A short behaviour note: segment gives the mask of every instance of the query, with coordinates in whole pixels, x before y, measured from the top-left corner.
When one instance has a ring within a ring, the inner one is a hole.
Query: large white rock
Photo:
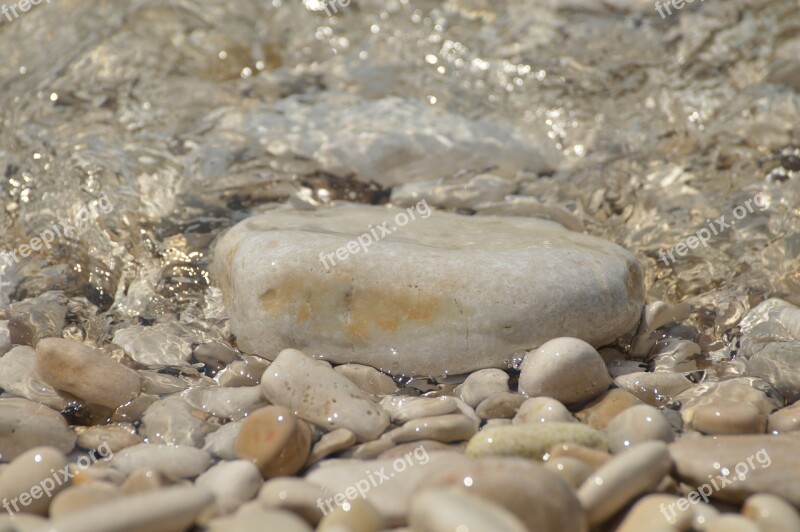
[[[432,211],[421,205],[405,210],[380,207],[354,206],[308,211],[277,210],[245,220],[228,231],[217,244],[212,271],[223,293],[240,350],[273,360],[283,348],[299,348],[309,355],[338,363],[357,362],[393,373],[439,375],[507,365],[514,353],[539,346],[550,339],[562,336],[576,337],[595,345],[609,342],[636,326],[643,306],[642,269],[633,256],[611,242],[566,230],[556,223],[533,219],[459,215]],[[356,237],[366,242],[366,235],[380,238],[360,249]]]

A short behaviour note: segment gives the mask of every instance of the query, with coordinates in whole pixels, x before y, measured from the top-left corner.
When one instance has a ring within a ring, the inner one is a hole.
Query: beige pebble
[[[328,498],[323,489],[317,485],[300,478],[292,477],[279,477],[268,480],[261,486],[258,496],[259,501],[267,508],[284,509],[291,511],[302,517],[311,524],[316,525],[325,516],[322,510],[324,501]]]
[[[172,483],[164,474],[156,470],[150,469],[137,469],[130,473],[124,482],[120,487],[121,492],[127,495],[152,491],[171,485]]]
[[[496,504],[456,489],[428,489],[422,491],[412,499],[409,518],[412,530],[416,532],[454,532],[459,531],[526,532],[526,527],[513,513]]]
[[[485,420],[496,418],[513,418],[517,412],[519,408],[528,397],[520,394],[508,392],[498,392],[486,398],[476,407],[475,412],[480,418]]]
[[[528,399],[522,403],[513,419],[513,424],[528,423],[567,422],[575,422],[575,418],[563,404],[554,399],[546,397],[535,397]]]
[[[504,392],[509,392],[508,382],[510,376],[502,370],[493,368],[480,370],[470,374],[462,384],[455,389],[456,395],[471,407],[475,408],[481,402],[495,393]]]
[[[578,490],[578,497],[583,507],[587,512],[590,524],[597,525],[607,521],[633,499],[653,488],[671,470],[672,462],[666,443],[658,441],[652,441],[639,444],[619,454],[596,471],[584,483]]]
[[[15,513],[10,515],[5,512],[0,513],[0,532],[16,532],[47,530],[46,525],[48,524],[48,520],[41,516],[33,514],[20,513],[20,514]]]
[[[657,440],[669,443],[675,438],[669,422],[658,409],[649,405],[640,404],[629,408],[620,413],[611,420],[606,429],[606,434],[608,438],[609,448],[612,453],[618,453],[634,445],[647,441]]]
[[[386,527],[386,521],[368,501],[362,498],[356,498],[346,502],[341,506],[337,506],[334,510],[323,518],[316,530],[318,532],[335,532],[345,530],[349,532],[378,532]]]
[[[133,423],[141,420],[148,408],[160,399],[156,396],[142,393],[138,397],[116,409],[111,419],[114,422],[126,422]]]
[[[254,386],[259,385],[262,376],[269,365],[269,361],[259,357],[243,355],[241,360],[236,360],[220,371],[214,378],[221,386],[231,387]]]
[[[310,440],[311,436],[309,427],[286,408],[278,406],[266,406],[250,414],[241,427],[236,443],[236,452],[239,457],[253,461],[259,468],[264,478],[294,474],[304,466],[310,452]]]
[[[199,476],[195,482],[196,487],[210,491],[215,497],[216,507],[220,514],[227,514],[233,512],[240,506],[254,497],[263,483],[259,469],[252,462],[243,460],[235,461],[221,461]]]
[[[392,378],[372,367],[359,364],[345,364],[334,367],[334,370],[347,378],[362,390],[373,395],[386,395],[394,393],[397,389],[397,386]]]
[[[45,338],[36,345],[37,357],[37,369],[42,378],[56,388],[70,393],[89,403],[115,408],[128,402],[141,393],[141,379],[135,371],[124,366],[115,360],[78,341],[59,338]]]
[[[783,499],[775,495],[767,494],[758,494],[749,497],[745,502],[741,512],[743,516],[753,520],[763,531],[776,532],[800,532],[800,516],[796,508]]]
[[[612,383],[605,363],[596,350],[592,346],[580,339],[563,337],[548,341],[537,349],[527,353],[520,367],[519,388],[521,393],[533,397],[542,396],[554,398],[568,406],[578,405],[596,398],[607,390]]]
[[[731,514],[723,514],[709,520],[704,532],[768,532],[759,527],[755,522],[742,516]],[[773,532],[770,528],[769,532]]]
[[[10,397],[2,397],[0,401],[0,462],[10,462],[30,449],[41,446],[55,447],[64,454],[68,453],[75,447],[76,436],[60,413],[45,406],[26,399]]]
[[[587,447],[573,443],[559,443],[550,448],[547,455],[550,459],[562,457],[569,457],[577,459],[584,463],[594,471],[602,466],[612,458],[610,454],[604,451]]]
[[[588,404],[574,415],[578,419],[592,427],[601,430],[605,429],[609,422],[620,413],[633,406],[644,404],[636,396],[625,390],[619,388],[615,388],[610,390],[594,401]]]
[[[255,501],[244,505],[234,514],[211,521],[205,529],[206,532],[251,532],[255,531],[296,532],[312,532],[312,528],[298,516],[288,511],[263,507],[259,502]]]
[[[76,432],[78,433],[77,442],[78,446],[85,449],[98,449],[101,445],[108,448],[112,452],[116,452],[128,447],[142,443],[142,439],[137,433],[133,425],[128,423],[115,423],[113,424],[92,426],[83,428],[79,432],[76,426]]]
[[[437,397],[426,397],[388,396],[381,400],[381,405],[388,413],[392,422],[398,424],[402,424],[414,419],[449,414],[453,413],[459,410],[459,405],[456,398],[447,396]]]
[[[566,456],[549,458],[549,460],[543,464],[549,469],[555,472],[571,486],[575,489],[579,488],[582,483],[592,474],[593,469],[578,459]]]
[[[684,375],[675,373],[659,373],[637,372],[616,377],[615,381],[619,387],[628,391],[642,401],[653,406],[659,406],[669,403],[680,393],[692,387],[692,383]]]
[[[448,452],[459,453],[463,453],[465,446],[465,442],[461,442],[453,444],[448,444],[432,440],[421,440],[417,441],[404,443],[395,446],[385,451],[378,456],[379,459],[395,459],[407,456],[414,453]]]
[[[758,434],[766,432],[767,416],[754,405],[719,401],[712,404],[700,406],[695,411],[690,423],[691,428],[705,434],[718,435],[743,434]]]
[[[672,527],[676,530],[686,531],[692,529],[695,512],[694,505],[689,506],[682,510],[676,506],[681,497],[673,495],[659,493],[644,496],[635,503],[627,512],[623,520],[614,532],[640,532],[657,527]]]
[[[780,409],[774,412],[769,415],[767,431],[771,434],[778,434],[786,432],[796,431],[800,430],[800,402],[798,402]]]
[[[477,432],[477,425],[469,418],[461,414],[449,414],[435,417],[414,419],[397,428],[386,433],[385,437],[396,443],[401,443],[426,439],[430,439],[442,442],[449,442],[464,441],[469,439]]]
[[[111,459],[110,464],[113,468],[124,473],[129,474],[138,469],[150,469],[157,470],[173,479],[194,478],[208,469],[211,459],[210,455],[203,450],[187,446],[156,444],[149,443],[132,446],[115,453]]]
[[[607,444],[605,436],[600,432],[585,425],[577,423],[554,423],[508,425],[485,428],[470,439],[465,452],[469,457],[498,456],[517,456],[535,459],[541,461],[552,446],[559,443],[575,443],[602,450],[607,450]]]
[[[5,469],[0,477],[0,499],[6,510],[10,512],[9,507],[15,512],[47,515],[47,510],[53,497],[70,485],[72,476],[70,471],[64,471],[68,463],[66,457],[58,450],[51,447],[38,447],[29,450],[19,456]],[[7,499],[9,506],[5,506]]]
[[[106,504],[125,495],[121,490],[112,484],[101,482],[93,482],[91,483],[70,487],[62,491],[55,496],[52,501],[49,508],[49,514],[51,519],[58,518],[93,506]]]
[[[307,467],[321,460],[326,457],[349,448],[356,444],[357,439],[354,433],[347,429],[342,428],[323,434],[319,441],[313,447],[307,459],[306,466]]]

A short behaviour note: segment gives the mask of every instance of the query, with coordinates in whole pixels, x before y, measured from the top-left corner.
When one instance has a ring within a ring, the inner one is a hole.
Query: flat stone
[[[668,443],[673,441],[674,437],[670,423],[658,409],[649,405],[642,404],[633,406],[623,411],[613,418],[606,428],[606,434],[608,438],[609,448],[612,453],[619,453],[628,448],[643,442],[656,440]]]
[[[232,515],[213,520],[203,529],[207,532],[251,532],[257,530],[264,530],[286,532],[313,532],[312,528],[298,516],[288,511],[263,507],[259,502],[254,501],[241,506],[234,515]]]
[[[257,386],[260,382],[261,377],[269,365],[269,361],[259,357],[251,356],[245,356],[242,360],[238,360],[231,363],[217,374],[214,379],[222,386],[232,387],[247,386]]]
[[[498,505],[456,489],[426,489],[412,499],[409,517],[409,522],[413,530],[421,532],[449,532],[461,530],[483,530],[497,532],[526,532],[527,528],[514,514]]]
[[[258,468],[252,462],[243,460],[235,461],[222,461],[212,467],[198,477],[195,481],[195,486],[205,489],[214,495],[217,509],[224,515],[233,512],[244,503],[253,498],[259,490],[263,481]]]
[[[743,516],[749,518],[757,524],[760,530],[775,532],[789,532],[800,531],[800,515],[796,509],[782,498],[772,494],[759,494],[749,497],[745,502],[741,512]]]
[[[756,408],[762,417],[783,406],[783,401],[774,396],[774,392],[767,383],[760,379],[749,377],[739,377],[722,381],[706,382],[694,386],[682,393],[675,396],[675,400],[682,404],[680,412],[685,425],[691,427],[696,412],[701,408],[708,406],[720,405],[721,403],[748,404]]]
[[[427,439],[443,442],[452,442],[469,440],[477,431],[478,426],[473,420],[459,413],[427,418],[420,418],[409,421],[402,426],[386,433],[385,437],[396,443],[401,443]]]
[[[638,496],[652,489],[668,474],[672,466],[672,462],[666,443],[658,441],[652,441],[639,444],[617,455],[592,474],[578,490],[578,497],[587,513],[590,524],[598,525],[607,521],[626,505]]]
[[[392,204],[402,206],[410,206],[422,200],[432,206],[448,209],[471,209],[482,203],[491,202],[502,202],[506,196],[513,193],[518,185],[512,180],[490,174],[481,173],[477,175],[451,176],[434,180],[419,182],[406,183],[394,188],[391,195]]]
[[[205,435],[215,430],[214,426],[206,422],[209,416],[206,412],[193,406],[180,396],[170,396],[164,399],[156,401],[149,406],[142,416],[139,434],[148,441],[152,443],[161,443],[173,445],[188,445],[196,447],[203,447]]]
[[[508,392],[510,387],[508,385],[509,377],[508,373],[499,369],[490,368],[474,372],[469,375],[462,384],[455,388],[454,393],[470,406],[474,408],[481,402],[495,393]]]
[[[36,514],[46,516],[52,498],[62,490],[70,485],[70,478],[65,479],[61,470],[67,466],[68,462],[63,453],[53,447],[36,447],[25,452],[16,457],[0,476],[0,502],[8,501],[7,511]],[[58,478],[54,477],[53,471],[58,471]]]
[[[67,311],[67,299],[64,293],[54,291],[44,293],[38,296],[20,301],[11,304],[11,315],[7,325],[10,335],[11,345],[21,345],[34,346],[43,338],[60,336],[65,323],[65,319]]]
[[[349,380],[332,369],[318,363],[303,353],[293,349],[286,349],[281,353],[264,373],[261,384],[263,394],[271,403],[288,407],[302,419],[329,430],[340,428],[347,428],[357,435],[360,440],[372,440],[379,436],[389,424],[389,416],[367,393],[361,390]]]
[[[385,409],[393,423],[402,424],[414,419],[429,417],[454,413],[459,410],[459,406],[455,398],[447,396],[435,397],[390,396],[382,399],[380,404]]]
[[[124,493],[118,488],[112,484],[104,482],[92,482],[84,484],[70,487],[58,493],[53,499],[49,508],[49,515],[52,520],[66,515],[75,513],[94,506],[107,504],[112,501],[123,497]]]
[[[557,422],[575,422],[576,420],[565,406],[555,399],[544,397],[537,397],[528,399],[522,403],[512,421],[515,424]]]
[[[683,374],[662,372],[658,373],[640,372],[620,376],[615,379],[616,384],[621,388],[629,392],[645,403],[657,407],[669,403],[681,393],[692,387],[692,383]]]
[[[252,413],[243,423],[236,442],[236,452],[239,457],[249,460],[256,464],[264,478],[294,474],[304,466],[310,452],[311,444],[311,433],[309,427],[286,408],[278,406],[266,406]]]
[[[575,414],[578,419],[592,427],[601,430],[605,429],[611,420],[625,410],[636,405],[644,404],[636,396],[625,390],[620,388],[615,388],[608,391],[594,401],[588,404]]]
[[[241,419],[254,410],[266,405],[259,386],[226,387],[222,386],[205,387],[195,386],[185,391],[182,396],[190,405],[205,412],[209,415],[232,420],[237,420]]]
[[[544,463],[545,467],[555,472],[573,488],[577,490],[584,481],[591,476],[593,469],[578,459],[567,456],[551,457],[548,461]]]
[[[206,436],[203,449],[215,457],[227,460],[234,460],[238,458],[235,448],[239,433],[244,423],[244,419],[225,424]]]
[[[391,377],[369,366],[358,364],[345,364],[334,367],[334,370],[347,378],[362,390],[373,395],[386,395],[394,393],[397,389],[397,386]]]
[[[313,525],[317,525],[324,516],[322,505],[318,503],[328,497],[320,486],[304,479],[293,477],[277,477],[264,482],[258,493],[258,499],[266,508],[285,509],[297,514]]]
[[[663,494],[651,494],[640,498],[625,515],[616,532],[639,532],[656,528],[660,530],[666,528],[676,530],[690,530],[694,521],[695,511],[695,504],[690,504],[684,511],[676,505],[681,498],[675,495]],[[706,505],[711,511],[716,512],[712,507]]]
[[[484,428],[469,441],[466,450],[467,456],[474,457],[505,456],[516,456],[530,458],[541,461],[553,445],[561,443],[575,443],[592,448],[603,450],[607,450],[607,444],[605,436],[600,432],[587,426],[577,423],[551,423],[509,425]]]
[[[130,473],[120,487],[120,491],[128,495],[138,493],[154,491],[170,486],[174,483],[159,471],[151,469],[141,468],[143,469],[137,469]]]
[[[748,496],[763,493],[779,496],[796,506],[800,506],[800,485],[796,480],[800,474],[800,456],[797,451],[800,440],[794,434],[781,435],[741,435],[687,438],[680,439],[670,445],[670,452],[675,462],[678,477],[691,486],[696,487],[714,480],[720,489],[712,491],[711,496],[715,500],[742,503]]]
[[[746,375],[763,379],[768,382],[779,392],[783,395],[787,403],[793,403],[800,399],[800,341],[794,342],[772,343],[767,345],[750,359],[747,366]]]
[[[0,357],[0,388],[9,393],[42,404],[59,411],[64,409],[67,404],[66,398],[51,385],[43,381],[36,371],[36,351],[30,346],[16,346]]]
[[[705,434],[721,435],[726,434],[757,434],[764,433],[767,425],[767,416],[755,405],[744,403],[736,403],[721,400],[715,403],[700,406],[695,410],[692,417],[691,428]]]
[[[142,443],[142,438],[138,435],[134,426],[127,423],[116,423],[113,424],[84,427],[79,431],[77,426],[75,429],[78,435],[77,440],[77,445],[82,448],[87,449],[96,449],[104,444],[112,452],[116,452],[125,448]]]
[[[189,385],[185,380],[177,376],[165,374],[152,370],[141,370],[137,372],[142,379],[142,392],[154,395],[162,395],[175,393],[183,391],[187,389]]]
[[[78,341],[59,338],[45,338],[36,345],[37,359],[37,369],[42,378],[57,389],[69,392],[89,403],[115,408],[130,401],[141,393],[141,379],[135,371],[104,355],[100,351],[85,345]]]
[[[574,443],[559,443],[550,448],[547,454],[549,460],[565,457],[574,458],[584,463],[594,471],[606,464],[612,457],[608,452],[603,451]]]
[[[183,327],[174,323],[162,323],[151,326],[134,325],[117,331],[113,338],[113,343],[119,345],[127,355],[140,364],[156,366],[176,366],[185,365],[192,354],[191,341]]]
[[[347,429],[338,429],[323,434],[319,441],[315,443],[305,465],[309,466],[335,453],[348,449],[354,445],[357,441],[356,435],[351,431]]]
[[[521,393],[534,397],[542,396],[554,398],[568,406],[578,405],[594,399],[607,390],[612,383],[604,360],[592,346],[580,339],[563,337],[550,340],[537,349],[526,354],[520,368],[519,388]]]
[[[800,403],[795,403],[778,410],[769,415],[767,431],[772,434],[776,434],[800,430]]]
[[[475,411],[478,417],[485,420],[495,418],[513,418],[516,414],[519,408],[528,398],[520,394],[509,392],[498,392],[484,399],[478,406]]]
[[[64,454],[68,453],[74,448],[77,438],[75,434],[69,427],[65,419],[57,412],[43,405],[21,398],[0,398],[0,461],[8,463],[30,449],[41,446],[55,447]]]
[[[274,210],[239,223],[221,238],[215,252],[212,275],[221,288],[240,350],[273,359],[284,347],[300,347],[309,355],[339,363],[362,363],[390,373],[428,375],[456,374],[492,367],[505,367],[515,352],[536,347],[557,336],[575,336],[595,345],[607,344],[637,325],[644,302],[641,267],[629,253],[608,241],[570,231],[557,224],[534,219],[481,216],[467,217],[449,213],[411,210],[416,219],[411,223],[408,211],[374,206],[350,206],[309,211]],[[369,246],[368,253],[351,251],[342,259],[334,254],[343,245],[357,250],[355,238],[385,223],[397,230]],[[459,271],[458,282],[443,279],[442,272]]]
[[[361,498],[357,498],[350,501],[346,504],[336,508],[324,517],[317,528],[315,532],[340,532],[344,531],[353,532],[376,532],[384,529],[386,525],[386,520],[369,502]]]
[[[109,463],[114,468],[128,474],[140,468],[152,469],[160,472],[173,479],[194,478],[207,470],[210,464],[210,455],[202,450],[187,446],[155,444],[149,443],[129,447],[115,454]]]
[[[716,517],[708,521],[705,530],[707,532],[763,532],[763,530],[753,521],[742,516],[729,514],[725,514]]]

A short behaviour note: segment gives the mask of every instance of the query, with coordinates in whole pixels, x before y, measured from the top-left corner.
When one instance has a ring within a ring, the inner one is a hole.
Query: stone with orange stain
[[[292,475],[298,472],[306,462],[311,448],[311,433],[308,425],[298,418],[289,409],[279,406],[266,406],[250,414],[243,424],[236,442],[236,452],[239,457],[254,462],[264,478]]]
[[[631,254],[611,242],[570,231],[555,223],[536,219],[460,215],[429,211],[426,217],[416,211],[372,206],[347,206],[309,211],[275,210],[240,222],[221,238],[215,250],[211,276],[221,289],[240,350],[273,360],[282,349],[295,348],[334,363],[362,363],[390,373],[435,376],[506,366],[515,353],[533,348],[557,336],[578,337],[596,346],[610,342],[636,326],[644,304],[641,267]],[[373,242],[360,247],[358,237]],[[375,229],[385,223],[388,235]]]

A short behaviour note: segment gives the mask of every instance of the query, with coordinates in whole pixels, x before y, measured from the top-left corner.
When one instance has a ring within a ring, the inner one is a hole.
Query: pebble
[[[263,359],[255,356],[243,356],[242,360],[238,360],[233,362],[219,372],[214,378],[221,386],[231,387],[246,386],[258,386],[262,376],[269,365],[269,361]]]
[[[394,393],[397,389],[397,386],[391,377],[369,366],[358,364],[345,364],[334,367],[334,370],[347,378],[362,390],[373,395],[386,395]]]
[[[387,432],[385,437],[396,443],[402,443],[426,439],[430,439],[442,442],[453,442],[469,440],[477,432],[478,426],[469,418],[459,413],[433,417],[413,419],[400,427]]]
[[[237,351],[221,343],[213,341],[208,341],[198,345],[192,350],[192,355],[197,361],[210,366],[218,366],[216,365],[226,366],[240,359]]]
[[[356,443],[357,439],[354,433],[347,429],[337,429],[323,434],[319,441],[313,445],[313,447],[306,462],[307,467],[331,455],[350,448]]]
[[[120,346],[128,356],[140,364],[147,366],[185,366],[192,353],[192,342],[183,326],[176,323],[160,323],[152,326],[134,325],[117,331],[113,338],[113,343]]]
[[[511,512],[529,530],[576,532],[586,532],[588,528],[585,515],[572,488],[555,473],[532,461],[515,458],[490,458],[470,461],[447,469],[442,469],[430,476],[426,486],[432,488],[441,487],[458,488],[469,494],[502,507]]]
[[[45,338],[36,345],[37,361],[37,370],[44,380],[56,388],[70,393],[89,403],[114,408],[126,403],[141,393],[141,379],[135,371],[102,354],[102,352],[77,341],[59,338]]]
[[[429,417],[454,413],[459,410],[459,405],[456,399],[450,396],[432,397],[394,396],[390,396],[382,399],[380,405],[385,409],[393,423],[402,424],[414,419]]]
[[[279,477],[265,481],[258,492],[258,500],[267,508],[285,509],[297,514],[313,525],[317,525],[324,515],[319,501],[328,497],[320,486],[303,479],[294,477]]]
[[[38,515],[32,514],[23,514],[10,515],[0,514],[0,532],[18,532],[40,530],[47,530],[48,520]]]
[[[509,425],[487,428],[482,430],[470,439],[465,452],[471,457],[506,456],[517,456],[530,458],[541,461],[553,445],[560,443],[575,443],[592,448],[602,450],[607,450],[607,444],[605,436],[600,432],[587,426],[577,423],[560,423],[551,422],[539,424],[525,424]]]
[[[53,519],[81,511],[92,506],[103,505],[120,498],[125,494],[118,488],[112,484],[98,481],[69,487],[58,493],[53,499],[49,507],[49,517]]]
[[[187,389],[188,383],[180,377],[149,370],[139,370],[138,373],[142,380],[142,392],[154,395],[163,395],[181,392]]]
[[[196,447],[203,447],[205,435],[216,430],[214,426],[206,422],[209,416],[202,410],[193,406],[180,396],[171,396],[154,402],[147,408],[142,416],[139,434],[150,443],[162,443],[172,445],[184,445]]]
[[[330,513],[323,518],[315,532],[378,532],[384,529],[386,525],[386,521],[369,502],[361,498],[356,498],[336,508]]]
[[[227,460],[233,460],[238,459],[236,452],[236,441],[243,424],[244,420],[232,422],[223,425],[215,431],[207,435],[203,449],[215,457]]]
[[[74,448],[77,438],[63,417],[56,411],[27,399],[2,397],[0,401],[0,462],[10,462],[30,449],[41,446],[51,446],[66,454]]]
[[[629,392],[645,403],[656,407],[669,403],[682,392],[692,387],[692,382],[682,374],[661,372],[657,373],[639,372],[620,376],[615,379],[616,384],[621,388]]]
[[[606,428],[606,433],[610,451],[615,454],[623,451],[628,448],[646,441],[657,440],[668,443],[673,441],[674,437],[670,423],[658,409],[649,405],[639,404],[631,407],[623,411],[613,418]]]
[[[515,424],[537,423],[558,422],[576,422],[575,418],[565,406],[557,400],[546,397],[534,397],[526,400],[522,403],[512,421]]]
[[[195,486],[205,489],[214,495],[217,509],[223,515],[233,512],[240,506],[254,497],[263,483],[259,469],[251,462],[243,460],[235,461],[222,461],[212,467],[198,477],[195,481]]]
[[[469,375],[464,382],[455,389],[454,393],[467,404],[473,408],[477,407],[479,403],[495,393],[508,392],[509,388],[508,384],[509,376],[506,372],[499,369],[490,368],[477,371]]]
[[[688,340],[676,339],[668,339],[662,349],[660,341],[658,351],[656,352],[652,363],[655,372],[685,372],[694,371],[698,369],[696,360],[702,351],[701,347],[696,343]]]
[[[768,382],[779,392],[783,395],[787,403],[793,403],[800,399],[800,341],[794,342],[777,342],[768,344],[750,359],[747,366],[746,375],[761,378]]]
[[[705,434],[719,435],[732,434],[757,434],[765,432],[767,424],[767,416],[755,405],[722,401],[700,406],[694,410],[690,427]]]
[[[208,469],[211,459],[209,454],[205,451],[188,446],[156,444],[150,443],[136,445],[125,449],[115,454],[109,463],[114,468],[128,474],[138,469],[144,468],[159,471],[171,479],[194,478]]]
[[[693,419],[696,411],[702,407],[710,405],[717,405],[721,403],[733,403],[737,405],[746,404],[756,407],[765,418],[769,413],[783,406],[783,402],[771,394],[769,385],[761,379],[746,377],[738,377],[720,381],[711,381],[696,385],[674,397],[682,405],[680,412],[686,426],[693,427]]]
[[[186,402],[194,407],[203,411],[210,415],[235,421],[243,418],[249,413],[266,404],[259,386],[226,387],[222,386],[204,387],[196,386],[185,391],[182,395]]]
[[[586,510],[590,524],[594,526],[604,523],[635,498],[655,487],[672,468],[672,460],[666,444],[658,440],[639,444],[617,455],[593,473],[578,490],[577,494],[582,506]]]
[[[781,435],[741,435],[687,438],[683,438],[670,445],[670,452],[675,462],[678,478],[691,486],[699,486],[714,479],[721,489],[713,491],[711,495],[715,500],[741,503],[750,495],[765,493],[777,495],[796,506],[800,506],[800,485],[796,482],[800,474],[800,463],[797,459],[798,439],[794,434]],[[718,474],[728,479],[737,477],[733,484],[727,480],[717,479]],[[729,474],[723,475],[722,470],[727,470]]]
[[[750,519],[758,525],[762,531],[777,532],[800,532],[800,515],[797,509],[780,497],[769,494],[757,494],[747,498],[741,512],[743,516]]]
[[[406,210],[376,206],[346,206],[308,210],[277,209],[243,220],[217,240],[211,272],[230,316],[230,326],[240,350],[271,359],[285,347],[301,346],[308,355],[338,363],[360,363],[395,375],[408,374],[426,375],[459,374],[491,367],[505,367],[512,353],[543,344],[554,337],[579,335],[590,344],[601,345],[616,339],[637,325],[644,302],[642,268],[631,254],[609,241],[568,230],[556,223],[525,217],[467,216],[452,213],[412,210],[417,218],[390,235],[372,243],[368,253],[358,253],[356,238],[371,224],[378,226],[397,216],[410,217]],[[459,271],[459,283],[442,282],[444,271]],[[475,333],[474,323],[481,323],[480,333]]]
[[[600,397],[587,405],[575,414],[578,419],[592,427],[601,430],[605,429],[611,420],[625,410],[636,405],[644,404],[635,396],[626,390],[619,388],[615,388],[608,391]]]
[[[484,420],[496,418],[513,418],[516,414],[519,408],[528,398],[520,394],[508,392],[498,392],[484,399],[478,406],[475,411],[479,418]]]
[[[153,491],[169,486],[173,483],[162,473],[156,470],[148,469],[137,469],[130,473],[120,487],[121,492],[128,495],[138,493]]]
[[[134,532],[142,530],[188,530],[199,514],[205,507],[213,502],[213,496],[209,491],[189,486],[178,486],[129,496],[109,501],[105,504],[93,506],[52,520],[48,528],[60,532],[85,532],[89,530],[100,532]]]
[[[68,465],[68,461],[62,452],[52,447],[36,447],[25,452],[16,457],[0,476],[0,500],[4,505],[7,499],[9,506],[4,508],[8,511],[36,514],[46,516],[52,497],[70,485],[72,476],[62,471]]]
[[[11,315],[7,325],[10,335],[11,345],[20,345],[35,346],[42,338],[59,336],[65,324],[67,309],[67,299],[62,292],[53,291],[44,293],[36,297],[23,300],[11,304]]]
[[[210,521],[205,529],[206,532],[252,532],[258,530],[288,532],[312,532],[312,528],[298,516],[290,512],[278,509],[264,508],[259,502],[250,502],[240,507],[235,514]]]
[[[521,393],[531,396],[542,396],[554,398],[568,406],[577,405],[593,399],[605,392],[612,383],[604,361],[592,346],[580,339],[563,337],[550,340],[534,351],[528,352],[520,367],[519,388]]]
[[[440,208],[451,209],[471,209],[480,204],[487,202],[503,202],[506,196],[513,193],[517,187],[516,183],[512,180],[486,173],[481,173],[476,175],[470,175],[460,178],[437,179],[429,181],[405,183],[392,189],[391,200],[393,204],[401,206],[411,206],[423,199],[429,204]]]
[[[278,406],[267,406],[253,412],[243,423],[236,442],[236,453],[241,458],[253,461],[264,478],[295,474],[303,467],[310,453],[311,435],[309,427],[286,408]]]
[[[584,481],[591,476],[593,469],[580,460],[567,456],[561,456],[559,457],[551,457],[548,461],[544,463],[545,467],[555,472],[572,487],[577,490]]]
[[[675,495],[658,493],[644,496],[635,503],[627,513],[615,532],[640,532],[654,528],[671,527],[675,530],[686,531],[692,529],[695,513],[696,504],[692,504],[683,510],[676,505],[681,498]],[[713,508],[702,503],[698,503],[709,507],[712,511],[717,512]]]
[[[16,346],[0,358],[0,389],[17,396],[42,404],[59,411],[64,409],[67,403],[66,399],[51,385],[43,381],[36,371],[36,351],[28,346]]]
[[[0,320],[0,357],[4,356],[7,353],[12,349],[11,337],[10,332],[8,328],[8,320]]]
[[[117,408],[111,418],[111,421],[118,422],[128,422],[133,423],[141,420],[145,412],[151,405],[160,399],[156,396],[143,393],[130,402]]]
[[[800,430],[800,403],[796,403],[780,409],[769,415],[768,420],[767,433],[776,434]]]
[[[292,349],[287,349],[281,352],[262,377],[261,388],[264,395],[271,403],[288,407],[302,419],[329,430],[344,428],[351,430],[362,441],[368,441],[377,438],[389,424],[389,416],[369,395],[361,390],[349,380],[332,369],[316,362],[302,352]]]
[[[113,423],[115,424],[101,425],[86,427],[75,427],[77,435],[77,445],[84,449],[96,449],[104,444],[112,453],[128,447],[142,443],[142,438],[137,434],[134,425],[127,423]]]
[[[550,448],[547,454],[549,460],[562,457],[569,457],[577,459],[584,463],[594,471],[601,467],[611,459],[611,455],[606,452],[573,443],[559,443]]]
[[[724,514],[713,518],[706,524],[705,532],[764,532],[754,521],[738,515]],[[769,532],[773,532],[770,528]]]
[[[412,499],[409,515],[409,524],[414,531],[423,532],[485,531],[498,532],[526,532],[526,527],[514,514],[498,505],[456,489],[428,489],[422,491]]]

